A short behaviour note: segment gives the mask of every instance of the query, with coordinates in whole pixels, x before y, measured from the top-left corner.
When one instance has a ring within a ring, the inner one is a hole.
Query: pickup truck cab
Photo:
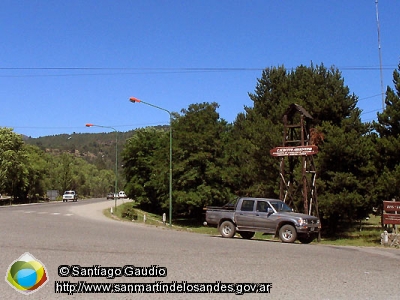
[[[278,236],[283,243],[292,243],[298,240],[302,243],[311,243],[319,234],[321,226],[320,221],[317,217],[309,215],[294,212],[287,204],[280,200],[276,199],[262,198],[243,197],[237,199],[236,203],[226,205],[223,207],[206,207],[206,222],[203,224],[217,227],[222,237],[231,238],[237,233],[246,239],[250,239],[254,236],[255,232],[261,232]]]
[[[67,190],[69,191],[65,191],[62,197],[63,201],[64,202],[68,202],[68,200],[73,200],[71,201],[76,202],[78,199],[78,197],[75,191],[71,190]]]

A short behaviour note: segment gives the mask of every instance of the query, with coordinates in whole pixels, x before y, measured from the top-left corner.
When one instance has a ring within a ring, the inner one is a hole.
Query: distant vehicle
[[[127,197],[124,191],[120,191],[118,194],[118,198],[127,198]]]
[[[114,195],[115,197],[114,193],[108,193],[106,198],[108,199],[106,200],[113,199],[114,199]]]
[[[76,192],[72,190],[68,190],[70,191],[65,191],[62,197],[63,201],[64,202],[68,202],[68,200],[73,200],[71,201],[76,202],[78,200],[78,196]]]

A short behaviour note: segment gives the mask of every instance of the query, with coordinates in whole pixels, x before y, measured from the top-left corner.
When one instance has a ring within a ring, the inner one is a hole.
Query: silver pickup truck
[[[283,243],[292,243],[298,240],[302,243],[311,243],[319,234],[321,227],[320,221],[317,217],[299,213],[295,213],[290,207],[281,200],[265,198],[259,198],[243,197],[237,199],[235,203],[226,205],[222,207],[214,207],[210,206],[206,208],[206,222],[203,224],[217,227],[222,237],[231,238],[237,233],[246,239],[250,239],[254,236],[255,232],[261,232],[278,236]]]

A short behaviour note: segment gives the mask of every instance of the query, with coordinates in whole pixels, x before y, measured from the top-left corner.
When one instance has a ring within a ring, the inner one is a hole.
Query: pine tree
[[[400,199],[400,157],[399,153],[400,145],[400,63],[398,69],[393,71],[393,78],[394,90],[390,87],[387,88],[385,101],[385,107],[382,113],[377,113],[378,121],[373,124],[378,136],[376,142],[377,151],[379,155],[376,162],[379,178],[375,185],[376,201],[377,206],[381,204],[383,199],[384,200]]]

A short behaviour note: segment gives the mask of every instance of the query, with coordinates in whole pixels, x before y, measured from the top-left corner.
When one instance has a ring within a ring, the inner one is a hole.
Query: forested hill
[[[24,138],[24,141],[28,144],[37,146],[47,153],[58,154],[66,152],[73,154],[84,159],[90,163],[95,165],[100,169],[111,169],[115,166],[116,150],[116,139],[118,142],[117,149],[119,157],[127,138],[128,139],[136,132],[133,130],[126,132],[118,132],[117,137],[115,132],[105,133],[84,133],[64,134],[49,136],[45,136],[37,138]]]
[[[66,152],[73,154],[84,159],[90,163],[95,164],[100,169],[112,169],[115,167],[116,149],[116,140],[118,141],[117,150],[119,159],[126,140],[133,136],[135,134],[135,130],[130,131],[114,133],[116,132],[98,133],[83,133],[63,134],[34,138],[24,137],[24,141],[28,144],[37,146],[44,151],[48,153],[58,154]],[[160,126],[161,129],[164,126]]]

